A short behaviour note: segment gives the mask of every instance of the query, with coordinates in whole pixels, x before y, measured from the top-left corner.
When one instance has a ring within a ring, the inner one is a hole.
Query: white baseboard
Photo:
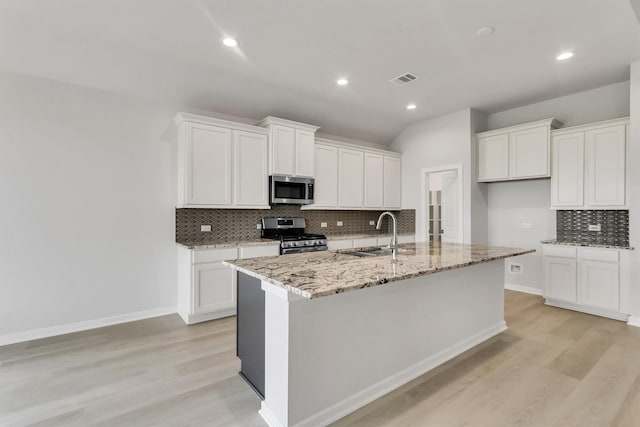
[[[179,311],[178,313],[182,318],[185,322],[185,323],[189,325],[202,322],[236,315],[236,308],[227,309],[208,313],[202,313],[194,314],[184,313]]]
[[[505,283],[504,287],[508,290],[516,291],[542,296],[542,289],[531,287],[525,286],[509,283]]]
[[[92,329],[134,321],[146,319],[176,313],[176,307],[166,307],[131,313],[103,318],[60,325],[51,327],[35,329],[12,334],[0,335],[0,346],[12,344],[55,336]]]
[[[627,323],[629,326],[640,327],[640,317],[634,316],[629,316]]]
[[[557,300],[550,298],[545,298],[545,305],[557,307],[585,313],[627,322],[630,317],[629,315],[615,311],[586,306],[578,304],[562,301]]]
[[[497,324],[478,333],[440,352],[421,361],[416,364],[361,391],[339,403],[323,410],[296,424],[295,427],[307,427],[323,425],[327,425],[334,422],[416,378],[507,329],[506,322],[502,321]],[[267,424],[271,427],[284,427],[281,421],[276,418],[263,400],[259,413]]]

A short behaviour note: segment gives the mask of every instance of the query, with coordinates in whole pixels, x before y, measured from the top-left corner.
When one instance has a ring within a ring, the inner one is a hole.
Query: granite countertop
[[[362,250],[364,248],[310,253],[288,254],[284,256],[224,261],[223,264],[254,277],[268,282],[306,298],[316,298],[407,279],[528,253],[535,252],[535,249],[496,247],[450,243],[431,244],[425,242],[400,245],[400,249],[408,251],[399,253],[397,261],[393,262],[390,255],[365,257],[352,256],[348,253]]]
[[[634,250],[634,248],[629,246],[612,245],[604,244],[599,244],[583,243],[573,242],[559,241],[555,239],[545,240],[541,241],[542,244],[553,244],[557,245],[578,246],[583,247],[604,248],[613,249],[630,250]]]

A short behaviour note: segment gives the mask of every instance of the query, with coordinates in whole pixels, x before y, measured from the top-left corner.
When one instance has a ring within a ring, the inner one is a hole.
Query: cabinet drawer
[[[239,254],[241,259],[253,258],[262,257],[272,256],[276,256],[280,255],[280,249],[279,245],[266,245],[262,246],[258,246],[240,247]]]
[[[619,251],[615,250],[597,249],[587,248],[579,248],[578,255],[581,260],[587,260],[604,262],[617,263],[619,262]]]
[[[233,248],[207,249],[197,250],[197,249],[193,251],[193,263],[196,264],[204,263],[217,262],[225,260],[232,260],[238,258],[238,251],[235,247]]]
[[[413,235],[407,235],[401,236],[403,235],[399,236],[398,237],[398,243],[401,244],[410,243],[414,243],[415,241],[415,236]]]
[[[364,247],[377,246],[378,244],[378,238],[376,237],[372,237],[370,238],[364,238],[354,239],[353,242],[353,247],[355,248]]]
[[[331,250],[336,250],[353,248],[353,240],[349,239],[344,239],[346,240],[329,240],[328,243],[328,249]]]
[[[543,245],[543,255],[546,256],[562,257],[567,258],[576,258],[576,247],[569,246],[555,245]]]

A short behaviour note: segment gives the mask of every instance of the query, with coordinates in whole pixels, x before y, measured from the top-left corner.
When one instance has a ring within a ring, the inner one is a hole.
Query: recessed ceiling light
[[[478,37],[485,37],[490,35],[494,33],[495,29],[494,28],[489,26],[485,26],[477,30],[477,33],[476,33]]]
[[[230,47],[234,47],[238,45],[238,41],[233,38],[228,38],[230,37],[223,39],[223,44],[226,46]]]
[[[349,83],[347,79],[343,78],[339,79],[338,78],[337,83],[338,85],[343,86],[347,85]]]
[[[408,110],[413,110],[417,108],[417,105],[415,103],[411,103],[406,106],[407,111]]]
[[[564,52],[559,55],[558,55],[556,59],[559,61],[567,60],[568,59],[574,56],[574,53],[572,52]]]

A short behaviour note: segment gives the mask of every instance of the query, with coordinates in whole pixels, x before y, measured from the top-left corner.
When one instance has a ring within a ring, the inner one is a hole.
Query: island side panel
[[[285,304],[267,304],[267,318],[279,318],[281,326],[286,323],[287,337],[281,336],[282,331],[267,330],[266,398],[264,406],[275,412],[276,401],[281,415],[286,413],[287,419],[279,418],[282,425],[324,425],[336,420],[498,333],[505,329],[504,317],[503,264],[500,260],[332,296],[313,299],[290,298]],[[288,359],[286,380],[288,385],[285,391],[282,376],[284,359]],[[272,396],[276,389],[271,387],[271,381],[278,385],[278,396]],[[269,314],[270,310],[287,311],[288,320],[282,312]]]

